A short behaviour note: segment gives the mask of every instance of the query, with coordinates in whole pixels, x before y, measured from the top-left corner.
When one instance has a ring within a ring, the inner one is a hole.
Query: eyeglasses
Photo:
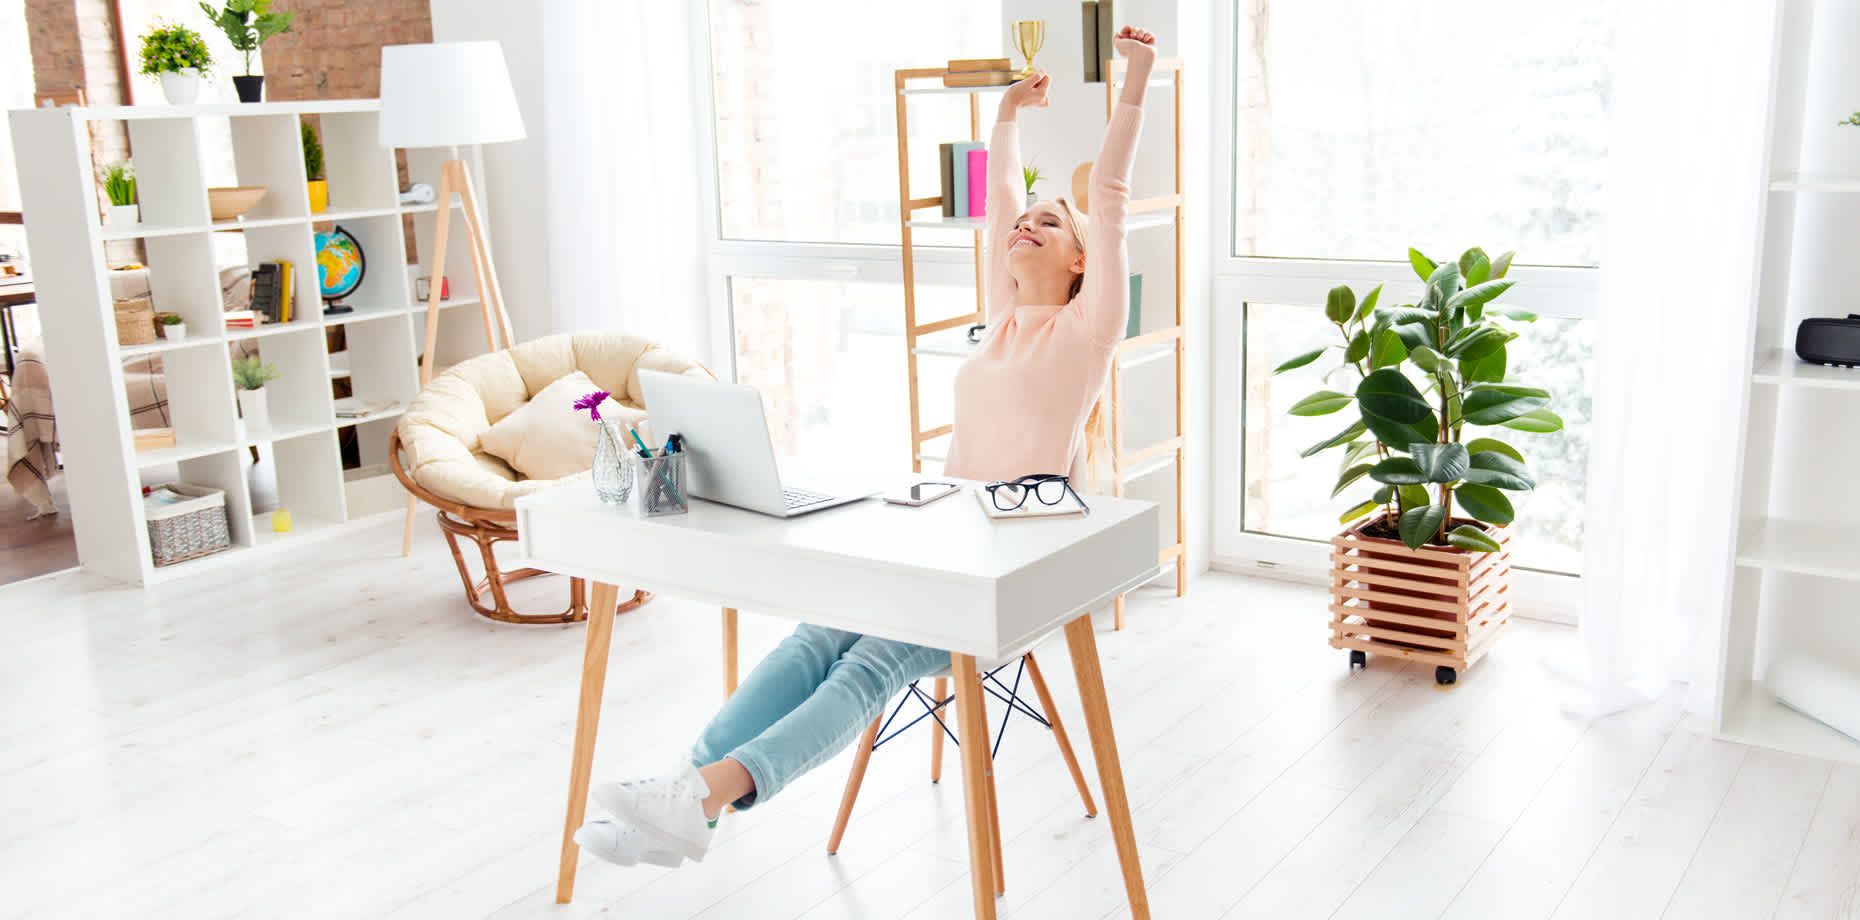
[[[1014,480],[990,483],[985,486],[995,507],[1002,511],[1013,511],[1022,507],[1031,495],[1044,505],[1054,505],[1063,501],[1069,493],[1089,512],[1088,506],[1070,485],[1069,476],[1058,474],[1031,474]]]

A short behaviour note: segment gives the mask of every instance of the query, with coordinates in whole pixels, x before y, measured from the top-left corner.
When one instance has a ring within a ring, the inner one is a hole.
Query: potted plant
[[[1026,193],[1026,206],[1030,208],[1036,203],[1037,197],[1033,190],[1034,184],[1044,176],[1033,163],[1029,163],[1023,166],[1023,177]]]
[[[260,359],[255,356],[233,359],[232,365],[241,415],[245,419],[248,429],[269,430],[268,396],[264,388],[266,384],[280,375],[274,366],[261,364]]]
[[[186,330],[185,323],[179,315],[171,312],[159,312],[154,315],[154,321],[158,331],[164,339],[171,341],[180,341],[185,338]]]
[[[1332,646],[1351,650],[1351,665],[1363,665],[1370,651],[1436,664],[1436,681],[1451,685],[1459,672],[1483,655],[1507,621],[1508,526],[1516,515],[1507,493],[1535,488],[1521,452],[1505,442],[1486,435],[1499,428],[1538,433],[1559,431],[1564,422],[1547,408],[1548,392],[1507,380],[1507,344],[1518,336],[1500,320],[1531,322],[1534,314],[1490,306],[1514,284],[1505,279],[1513,253],[1492,259],[1475,247],[1453,262],[1437,264],[1413,248],[1408,258],[1425,285],[1421,303],[1378,308],[1380,285],[1359,301],[1351,287],[1330,290],[1325,313],[1340,341],[1299,355],[1276,368],[1275,374],[1308,365],[1336,348],[1342,360],[1326,377],[1353,381],[1347,392],[1323,389],[1294,404],[1291,414],[1310,417],[1350,410],[1357,418],[1339,433],[1304,450],[1305,458],[1340,448],[1344,457],[1332,497],[1368,487],[1339,518],[1348,528],[1332,541]]]
[[[306,122],[300,122],[301,137],[306,174],[309,203],[311,213],[320,213],[326,209],[328,202],[328,189],[324,174],[324,161],[323,150],[314,129]]]
[[[252,55],[269,37],[289,31],[295,14],[270,12],[271,0],[227,0],[225,6],[218,10],[204,1],[198,5],[227,37],[232,47],[243,54],[245,74],[233,78],[240,102],[258,102],[262,100],[263,76],[252,74]]]
[[[101,177],[103,187],[110,204],[106,212],[106,223],[115,226],[129,226],[139,222],[139,207],[137,203],[135,175],[131,166],[127,162],[107,164],[102,170]]]
[[[200,78],[210,71],[211,57],[205,42],[198,33],[182,25],[158,23],[142,37],[140,73],[158,77],[166,100],[172,105],[191,105],[198,97]]]

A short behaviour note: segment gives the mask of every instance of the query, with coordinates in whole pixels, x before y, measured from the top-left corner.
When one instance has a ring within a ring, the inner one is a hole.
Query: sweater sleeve
[[[1143,115],[1141,107],[1120,101],[1108,123],[1100,152],[1090,172],[1090,207],[1086,265],[1082,287],[1077,303],[1091,337],[1103,344],[1122,340],[1129,309],[1127,234],[1125,225],[1130,195],[1130,176]]]
[[[1024,205],[1024,196],[1017,196],[1016,191],[1020,186],[1021,161],[1019,152],[1017,123],[997,121],[991,136],[987,160],[987,226],[985,237],[986,322],[992,325],[1004,318],[1014,302],[1015,284],[1008,270],[1006,241]]]

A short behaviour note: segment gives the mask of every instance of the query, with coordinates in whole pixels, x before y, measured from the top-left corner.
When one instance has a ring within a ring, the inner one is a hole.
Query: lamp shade
[[[474,41],[382,46],[379,141],[383,147],[417,148],[491,143],[522,139],[526,134],[499,41]]]

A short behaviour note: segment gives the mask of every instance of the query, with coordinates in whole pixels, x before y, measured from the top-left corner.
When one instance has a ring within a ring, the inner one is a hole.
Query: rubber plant
[[[1405,546],[1448,545],[1472,552],[1500,550],[1500,546],[1483,528],[1470,524],[1451,525],[1456,507],[1475,520],[1502,527],[1513,522],[1516,510],[1505,493],[1529,491],[1535,486],[1521,451],[1493,436],[1499,428],[1540,434],[1562,430],[1563,420],[1548,408],[1549,392],[1507,379],[1509,345],[1518,336],[1505,322],[1534,322],[1535,314],[1492,305],[1514,285],[1506,277],[1514,252],[1492,259],[1475,246],[1454,262],[1437,263],[1411,247],[1408,260],[1425,285],[1420,303],[1379,307],[1380,284],[1359,299],[1352,288],[1338,285],[1328,293],[1325,314],[1340,340],[1289,359],[1274,370],[1274,375],[1311,364],[1336,348],[1342,360],[1324,378],[1333,386],[1338,376],[1355,384],[1345,392],[1325,388],[1301,400],[1289,410],[1295,416],[1320,416],[1352,410],[1357,419],[1337,434],[1302,451],[1305,458],[1338,448],[1343,454],[1333,499],[1357,488],[1374,488],[1339,517],[1345,525],[1383,507]]]

